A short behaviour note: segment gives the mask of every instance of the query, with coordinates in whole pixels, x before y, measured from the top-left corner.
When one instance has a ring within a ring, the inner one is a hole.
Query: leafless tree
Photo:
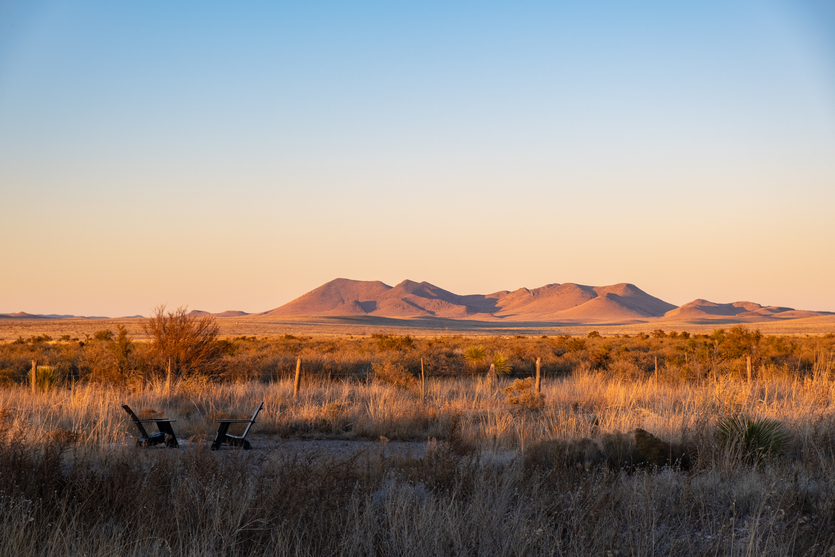
[[[223,350],[218,341],[219,328],[213,316],[207,315],[200,317],[188,314],[184,306],[174,311],[165,312],[167,308],[163,305],[155,308],[151,316],[141,324],[144,330],[151,340],[151,345],[148,355],[147,362],[154,372],[161,374],[170,372],[171,377],[204,376],[217,376],[222,370],[222,362]]]

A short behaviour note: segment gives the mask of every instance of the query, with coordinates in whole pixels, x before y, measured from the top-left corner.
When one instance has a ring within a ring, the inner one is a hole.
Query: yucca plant
[[[464,357],[471,366],[476,366],[485,360],[486,356],[486,351],[484,345],[475,345],[467,348],[464,352]]]
[[[512,366],[508,359],[500,352],[498,352],[493,355],[492,360],[492,364],[495,366],[495,370],[498,375],[505,375],[510,373],[512,369]]]
[[[716,437],[719,444],[727,449],[737,458],[746,463],[759,465],[766,459],[779,456],[782,452],[788,437],[781,422],[764,418],[756,419],[742,415],[736,415],[723,418],[717,423]]]
[[[51,366],[37,366],[35,381],[38,389],[43,392],[46,392],[52,389],[58,383],[59,377],[55,368]]]

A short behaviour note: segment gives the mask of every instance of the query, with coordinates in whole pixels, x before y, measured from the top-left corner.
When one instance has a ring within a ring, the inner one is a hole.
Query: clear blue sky
[[[676,305],[701,297],[720,302],[745,301],[835,311],[835,8],[822,1],[622,2],[269,2],[0,2],[0,312],[63,313],[107,315],[147,314],[158,303],[212,311],[272,309],[333,278],[428,281],[463,295],[565,282],[599,285],[628,281]]]

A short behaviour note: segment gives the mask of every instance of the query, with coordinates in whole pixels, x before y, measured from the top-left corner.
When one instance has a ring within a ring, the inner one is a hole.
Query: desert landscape
[[[605,334],[633,334],[657,328],[710,332],[717,328],[744,324],[770,334],[825,334],[835,330],[835,313],[762,305],[752,302],[714,303],[700,298],[678,307],[650,295],[629,283],[600,287],[572,284],[551,284],[540,288],[498,292],[487,295],[458,295],[425,282],[403,281],[393,288],[378,281],[335,279],[275,309],[252,313],[235,310],[212,313],[196,309],[188,312],[195,317],[214,316],[223,337],[248,336],[272,336],[296,333],[311,334],[382,334],[394,331],[415,336],[431,335],[438,331],[475,335],[558,334],[583,335],[596,329]],[[57,338],[64,335],[81,338],[103,328],[124,326],[137,341],[144,338],[141,316],[118,318],[81,317],[69,315],[37,315],[22,312],[0,314],[0,342],[10,342],[22,337],[45,335]]]
[[[104,2],[100,0],[5,0],[0,3],[0,557],[517,557],[835,557],[835,82],[835,11],[833,1],[613,2]]]
[[[235,555],[256,553],[505,554],[817,554],[835,542],[831,505],[835,504],[835,336],[829,315],[795,317],[774,323],[758,313],[756,327],[798,325],[792,332],[765,333],[746,323],[711,329],[700,312],[696,323],[662,318],[638,323],[551,325],[541,322],[343,316],[253,315],[226,317],[160,306],[149,319],[4,318],[0,348],[0,504],[4,504],[2,553],[180,554],[195,551]],[[265,403],[248,438],[252,450],[229,447],[209,451],[218,419],[246,419],[259,402]],[[145,447],[121,404],[134,408],[151,432],[155,418],[172,419],[179,448]],[[713,326],[720,324],[740,305],[727,304]],[[672,311],[648,297],[659,310]]]

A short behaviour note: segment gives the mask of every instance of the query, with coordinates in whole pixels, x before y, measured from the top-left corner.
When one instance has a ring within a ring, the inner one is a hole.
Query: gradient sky
[[[108,2],[0,0],[0,311],[89,315],[144,315],[161,303],[211,311],[272,309],[336,277],[383,281],[424,280],[463,295],[565,282],[598,285],[629,282],[675,305],[700,297],[721,303],[741,300],[835,312],[835,8],[823,1],[587,2]]]

